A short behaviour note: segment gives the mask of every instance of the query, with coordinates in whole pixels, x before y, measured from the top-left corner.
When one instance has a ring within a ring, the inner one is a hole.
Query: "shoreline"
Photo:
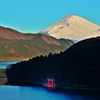
[[[6,81],[7,81],[7,77],[4,72],[6,70],[2,68],[1,70],[0,68],[0,86],[5,85]]]
[[[46,87],[46,84],[45,83],[33,82],[29,82],[23,81],[24,82],[19,81],[21,82],[16,81],[20,84],[19,85],[15,84],[16,85],[7,85],[5,86],[27,86],[32,87],[42,87],[47,89],[48,90],[60,92],[65,92],[78,93],[96,93],[96,94],[100,93],[100,88],[84,88],[70,87],[62,87],[58,86],[54,88],[55,87],[51,88],[53,87]],[[5,84],[1,85],[0,86],[4,86]],[[2,79],[1,77],[0,79]],[[6,79],[5,77],[4,79]]]
[[[62,92],[60,91],[67,92],[74,92],[87,93],[100,93],[100,88],[91,88],[83,87],[85,88],[73,87],[62,87],[58,86],[54,88],[53,86],[55,92],[56,91]],[[38,87],[42,87],[49,88],[45,86],[47,85],[45,83],[33,82],[29,81],[31,82],[22,81],[24,82],[19,81],[21,82],[17,82],[20,84],[19,86],[25,86]],[[18,85],[16,83],[15,87],[17,85],[18,87]],[[52,87],[48,87],[50,88],[52,88]]]
[[[11,60],[7,59],[0,59],[0,62],[9,62],[12,61],[10,62],[17,61],[27,61],[32,58],[27,58],[25,59],[9,59]]]
[[[100,93],[100,89],[96,88],[81,88],[69,87],[61,87],[63,88],[60,87],[56,89],[59,91],[69,92],[73,92],[77,93],[75,92],[80,93]]]

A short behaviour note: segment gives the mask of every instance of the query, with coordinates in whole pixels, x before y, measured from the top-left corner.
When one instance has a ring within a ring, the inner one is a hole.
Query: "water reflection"
[[[45,88],[49,91],[55,91],[55,87],[47,87]]]

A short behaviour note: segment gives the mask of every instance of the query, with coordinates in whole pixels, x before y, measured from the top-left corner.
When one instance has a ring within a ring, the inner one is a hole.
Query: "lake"
[[[46,88],[39,87],[35,87],[19,86],[0,86],[0,100],[100,100],[100,96],[95,94],[89,94],[75,93],[57,92],[57,91],[55,92],[46,90]]]
[[[49,91],[45,88],[41,87],[36,87],[20,86],[0,86],[0,100],[100,100],[100,96],[99,95],[95,93],[96,94],[86,93],[78,93],[72,92],[56,91]],[[6,68],[7,65],[16,63],[19,61],[7,61],[5,62],[0,62],[0,66],[1,70],[2,68]]]
[[[21,61],[0,61],[0,69],[5,69],[7,65],[12,64],[14,64]]]

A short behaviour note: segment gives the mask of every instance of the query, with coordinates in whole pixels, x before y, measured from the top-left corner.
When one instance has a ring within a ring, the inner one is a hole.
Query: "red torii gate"
[[[55,87],[56,85],[54,81],[54,79],[47,79],[46,87]]]

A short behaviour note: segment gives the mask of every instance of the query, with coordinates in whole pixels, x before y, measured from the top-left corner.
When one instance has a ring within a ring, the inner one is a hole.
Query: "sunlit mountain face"
[[[78,15],[71,15],[67,16],[62,19],[53,25],[41,31],[42,33],[47,34],[54,37],[59,38],[65,38],[73,40],[75,42],[88,38],[100,36],[100,26],[99,26],[96,24]]]
[[[74,43],[71,40],[67,39],[57,39],[51,36],[50,36],[43,34],[33,34],[29,33],[25,34],[13,29],[0,26],[0,60],[26,60],[37,56],[44,55],[44,56],[49,54],[50,53],[61,53],[59,52],[64,51],[72,45]]]

